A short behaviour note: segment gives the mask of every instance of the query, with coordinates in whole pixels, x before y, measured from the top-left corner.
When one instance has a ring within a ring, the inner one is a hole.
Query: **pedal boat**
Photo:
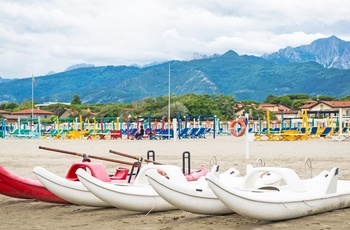
[[[220,201],[208,186],[204,176],[200,177],[197,181],[187,181],[185,177],[179,169],[177,172],[177,179],[170,179],[159,174],[157,170],[151,169],[146,172],[146,176],[153,189],[165,200],[169,203],[178,208],[185,211],[197,214],[210,215],[221,215],[234,213],[234,212]],[[239,184],[243,177],[238,177],[239,171],[233,168],[231,168],[225,172],[219,175],[219,165],[215,165],[210,172],[218,174],[219,177],[231,184]]]
[[[51,192],[36,179],[34,178],[27,178],[19,176],[8,171],[0,165],[0,177],[1,181],[11,188],[17,192],[11,195],[18,194],[16,195],[22,194],[22,196],[27,198],[34,199],[47,202],[56,203],[68,204],[69,202],[60,198]]]
[[[26,199],[30,199],[29,198],[21,193],[14,189],[10,186],[8,185],[0,179],[0,194],[3,195],[14,198]]]
[[[59,176],[49,171],[42,167],[38,166],[33,169],[33,172],[36,176],[39,181],[50,191],[57,196],[73,204],[85,206],[100,207],[108,207],[112,206],[103,201],[91,193],[79,180],[76,174],[76,170],[81,169],[102,181],[107,183],[111,183],[115,181],[121,182],[126,181],[129,169],[127,168],[121,167],[117,169],[115,174],[111,177],[108,173],[103,164],[97,163],[84,162],[82,163],[74,164],[65,178]]]
[[[293,170],[288,168],[261,167],[250,170],[244,178],[240,186],[235,188],[228,185],[213,173],[208,173],[206,179],[210,187],[219,199],[228,207],[233,211],[243,216],[260,220],[276,221],[302,217],[348,207],[350,206],[350,181],[338,180],[338,168],[332,168],[331,171],[323,171],[318,175],[310,179],[301,180]],[[274,173],[280,175],[282,179],[280,185],[258,185],[257,182],[260,177],[267,173]]]
[[[124,209],[139,212],[147,212],[145,213],[153,212],[173,210],[177,208],[167,202],[160,196],[154,190],[149,183],[145,175],[148,169],[157,169],[159,173],[164,174],[170,178],[174,178],[178,177],[178,170],[180,170],[177,166],[148,164],[143,166],[140,170],[133,183],[107,183],[96,178],[89,174],[84,170],[78,169],[76,173],[79,179],[87,189],[91,191],[97,197],[109,204],[120,209]],[[206,175],[209,171],[206,169],[202,169],[189,175],[186,177],[190,180],[198,179],[201,175]]]

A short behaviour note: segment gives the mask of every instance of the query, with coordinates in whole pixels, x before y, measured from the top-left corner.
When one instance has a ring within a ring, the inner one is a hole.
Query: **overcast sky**
[[[288,46],[294,47],[310,43],[316,39],[333,35],[350,42],[350,0],[344,0],[0,0],[0,76],[4,78],[21,78],[46,75],[49,71],[62,72],[69,66],[81,63],[92,64],[96,66],[144,64],[170,60],[188,60],[195,51],[205,55],[222,54],[229,50],[234,50],[239,54],[260,55],[277,51]]]

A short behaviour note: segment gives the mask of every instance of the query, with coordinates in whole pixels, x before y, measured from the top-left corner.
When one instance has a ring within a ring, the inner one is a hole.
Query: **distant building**
[[[293,110],[285,106],[278,104],[260,104],[258,108],[266,111],[268,110],[276,115],[277,119],[280,120],[282,119],[282,115],[285,118],[294,118],[298,117],[298,110]]]
[[[11,112],[3,110],[0,110],[0,117],[4,116],[2,115],[7,115],[11,114]]]
[[[332,115],[335,116],[339,116],[339,111],[341,107],[342,109],[342,116],[350,116],[350,101],[323,101],[319,100],[321,101],[306,101],[303,106],[299,106],[300,113],[301,115],[301,110],[307,110],[309,117],[315,116],[322,115],[325,117],[328,117]]]
[[[259,104],[256,109],[273,112],[276,116],[278,120],[282,120],[282,114],[284,118],[296,118],[298,115],[298,110],[293,110],[285,106],[278,104]],[[241,103],[238,103],[234,105],[234,108],[236,116],[243,116],[244,110],[245,105]],[[252,106],[256,107],[253,105],[252,105]]]
[[[7,119],[7,122],[17,122],[18,118],[39,118],[40,116],[40,119],[49,119],[52,114],[53,116],[53,113],[48,111],[37,109],[26,109],[24,110],[19,111],[15,112],[13,112],[10,114],[3,117]]]
[[[71,109],[66,108],[61,112],[63,113],[59,114],[59,118],[66,118],[73,117],[77,117],[79,116],[77,112],[78,111],[75,111]],[[83,119],[88,118],[94,117],[97,116],[97,113],[90,112],[92,111],[88,108],[89,109],[85,109],[80,112],[82,112],[86,115],[83,116]]]

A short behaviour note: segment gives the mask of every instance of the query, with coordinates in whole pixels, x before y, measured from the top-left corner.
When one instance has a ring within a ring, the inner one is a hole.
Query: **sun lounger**
[[[331,133],[330,135],[332,128],[330,127],[326,127],[320,135],[317,135],[317,138],[323,137],[324,138],[330,138],[331,137]]]
[[[317,138],[318,127],[312,127],[310,133],[309,132],[309,137],[310,139],[314,139]]]

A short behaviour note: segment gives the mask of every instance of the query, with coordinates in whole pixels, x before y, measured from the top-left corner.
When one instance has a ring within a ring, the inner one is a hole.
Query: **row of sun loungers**
[[[254,140],[268,140],[272,141],[281,140],[289,140],[287,141],[296,140],[302,140],[306,139],[306,135],[310,139],[321,139],[319,138],[337,139],[335,138],[346,140],[350,140],[350,135],[349,128],[346,127],[342,129],[342,134],[340,134],[338,126],[337,128],[329,127],[321,128],[317,127],[310,127],[306,133],[306,128],[296,129],[297,128],[291,129],[285,129],[280,131],[275,129],[271,129],[268,133],[266,129],[262,132],[258,132],[254,133]]]
[[[174,132],[171,128],[170,130],[170,134],[168,129],[162,129],[164,130],[159,129],[153,130],[146,129],[145,131],[145,135],[139,139],[141,139],[148,138],[152,140],[162,140],[172,138],[174,138]],[[179,139],[184,138],[206,138],[205,134],[208,134],[211,130],[212,129],[204,128],[184,128],[179,131],[178,136]],[[129,136],[135,136],[137,132],[137,129],[133,129],[129,131]]]

